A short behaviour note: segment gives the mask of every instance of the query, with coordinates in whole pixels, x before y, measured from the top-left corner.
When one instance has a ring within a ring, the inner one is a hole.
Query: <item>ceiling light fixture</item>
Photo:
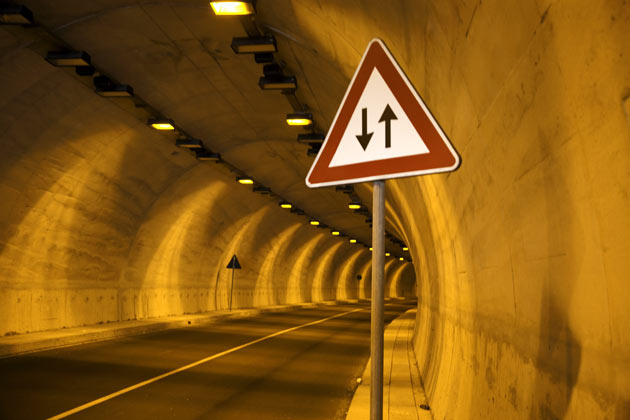
[[[251,177],[245,176],[240,176],[236,178],[236,181],[240,183],[240,184],[249,185],[253,184],[254,182],[254,181]]]
[[[175,130],[174,122],[172,120],[166,119],[148,119],[148,124],[156,130],[169,131]]]
[[[292,204],[288,202],[284,201],[279,203],[280,207],[284,209],[290,209],[292,208]]]
[[[339,236],[340,234],[340,232],[338,231],[333,230],[331,233],[333,236]]]
[[[217,162],[221,160],[221,158],[220,154],[204,150],[195,150],[195,154],[197,159],[200,161],[217,161]]]
[[[305,134],[299,134],[297,140],[298,143],[305,144],[313,145],[314,144],[319,144],[323,143],[325,139],[325,135],[317,133],[309,133]]]
[[[407,251],[410,249],[407,247],[403,247],[402,249],[403,251]]]
[[[320,224],[320,222],[316,220],[310,220],[310,224],[314,226],[319,226]]]
[[[272,63],[274,58],[272,53],[255,53],[254,56],[254,61],[258,64],[263,64]]]
[[[192,138],[187,138],[183,139],[177,139],[176,142],[176,146],[181,148],[194,149],[203,149],[203,144],[201,140]]]
[[[259,87],[264,90],[293,90],[297,89],[297,79],[293,76],[276,76],[274,77],[261,77],[259,80]]]
[[[338,191],[342,192],[346,194],[350,194],[354,192],[354,189],[352,185],[341,185],[335,187],[335,190]]]
[[[98,95],[105,97],[131,97],[134,95],[132,86],[126,85],[114,85],[107,87],[97,87],[95,90]],[[76,67],[79,69],[84,67]],[[78,71],[77,73],[81,75]]]
[[[404,258],[403,257],[399,257],[399,259],[400,261],[404,261]]]
[[[349,202],[348,208],[354,210],[361,209],[362,206],[361,203],[355,202],[351,202],[350,204]]]
[[[45,59],[54,66],[63,67],[88,66],[92,65],[90,55],[83,51],[69,51],[67,52],[48,52]]]
[[[357,240],[353,238],[352,238],[348,240],[350,241],[349,242],[353,244],[357,243]]]
[[[269,53],[273,53],[277,52],[277,46],[275,38],[272,36],[265,36],[261,37],[236,37],[232,39],[231,47],[236,54],[246,54]]]
[[[282,77],[283,73],[282,69],[280,65],[276,63],[272,63],[268,64],[263,65],[263,73],[265,77],[269,78],[278,77]]]
[[[253,187],[253,192],[256,192],[266,195],[271,193],[271,188],[259,185],[258,185]]]
[[[388,252],[386,252],[385,255],[387,257],[391,256],[392,255]]]
[[[33,15],[31,11],[27,7],[22,5],[8,4],[0,5],[0,24],[15,25],[29,25],[33,24]]]
[[[312,114],[304,112],[296,112],[294,113],[290,113],[286,115],[286,121],[288,125],[293,126],[304,126],[311,125],[313,121]]]
[[[75,69],[76,74],[80,76],[93,76],[95,72],[95,68],[92,66],[76,66]]]
[[[216,1],[210,1],[210,4],[216,16],[235,16],[250,15],[255,13],[254,5],[251,0],[231,1],[221,0]]]
[[[94,78],[93,81],[95,88],[96,93],[104,97],[129,97],[133,96],[133,89],[128,85],[122,85],[116,83],[106,76],[101,75]],[[91,66],[80,66],[75,69],[89,69]],[[78,70],[77,73],[82,74]]]

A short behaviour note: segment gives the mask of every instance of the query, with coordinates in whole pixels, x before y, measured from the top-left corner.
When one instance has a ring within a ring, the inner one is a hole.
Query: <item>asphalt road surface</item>
[[[274,420],[285,419],[306,420],[315,419],[326,420],[343,419],[369,355],[370,315],[369,302],[302,309],[173,330],[34,353],[0,360],[0,420],[58,418],[81,419],[159,419]],[[396,302],[385,305],[385,318],[387,323],[413,306],[416,302]]]

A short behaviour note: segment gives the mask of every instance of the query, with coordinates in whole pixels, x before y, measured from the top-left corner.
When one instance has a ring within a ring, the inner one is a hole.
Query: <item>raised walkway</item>
[[[384,339],[383,408],[383,420],[434,420],[429,408],[421,381],[412,343],[416,309],[410,309],[387,326]],[[366,420],[370,418],[370,402],[371,362],[367,363],[361,382],[355,393],[345,420]],[[421,404],[425,408],[420,408]]]

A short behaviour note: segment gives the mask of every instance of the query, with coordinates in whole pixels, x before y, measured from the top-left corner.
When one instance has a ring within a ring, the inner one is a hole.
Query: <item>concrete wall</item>
[[[174,137],[157,133],[120,108],[125,104],[99,97],[63,70],[53,67],[1,28],[0,37],[3,47],[0,65],[0,266],[0,335],[123,320],[227,309],[231,271],[224,268],[235,253],[244,267],[235,273],[233,308],[364,297],[364,284],[355,279],[369,259],[369,251],[307,224],[307,220],[279,208],[276,201],[252,192],[250,187],[237,184],[232,173],[215,164],[200,164],[187,152],[174,147]],[[409,286],[394,293],[408,294]]]
[[[321,79],[313,74],[334,65],[349,80],[368,41],[380,36],[394,53],[464,159],[458,173],[388,182],[389,220],[410,245],[418,280],[419,307],[414,345],[435,419],[630,419],[630,224],[629,188],[630,5],[625,1],[419,1],[305,2],[296,0],[275,5],[265,16],[272,26],[295,38],[313,62],[321,63],[310,71],[311,86]]]

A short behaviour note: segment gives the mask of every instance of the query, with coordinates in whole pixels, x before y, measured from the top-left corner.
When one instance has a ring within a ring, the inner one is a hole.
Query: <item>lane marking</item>
[[[249,342],[213,355],[168,372],[115,392],[49,418],[46,420],[56,420],[64,418],[104,402],[142,387],[178,373],[192,368],[202,364],[256,344],[269,339],[306,327],[319,324],[327,321],[336,318],[352,313],[365,310],[365,307],[356,309],[315,321],[276,332]]]

